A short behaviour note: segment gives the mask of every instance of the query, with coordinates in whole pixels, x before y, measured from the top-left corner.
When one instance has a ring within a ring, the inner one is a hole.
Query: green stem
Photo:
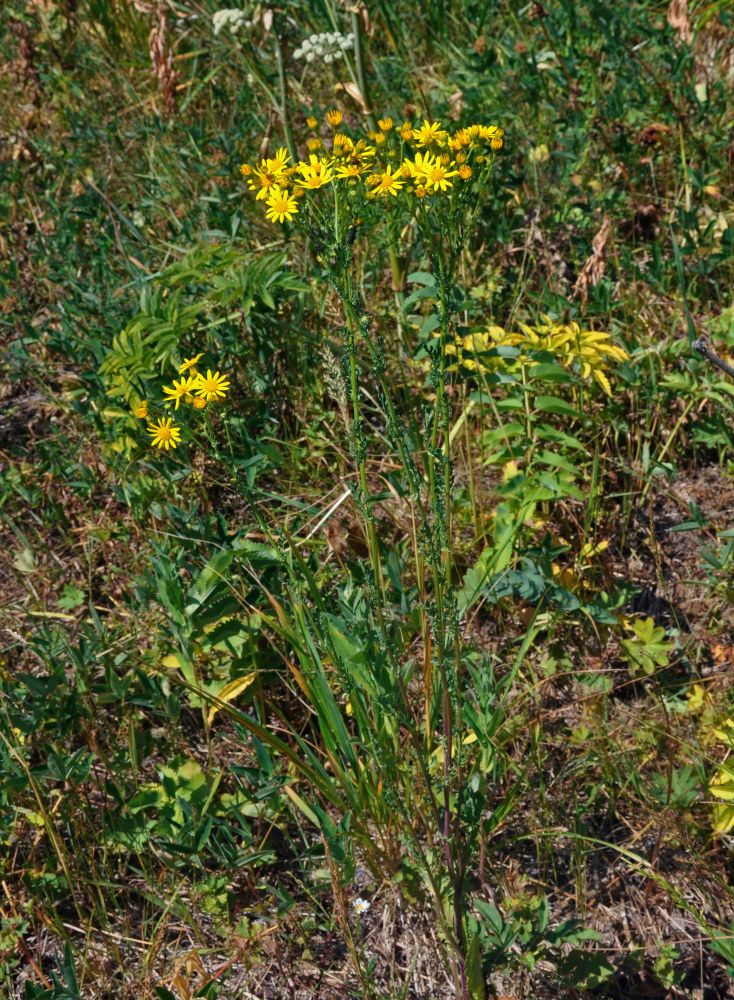
[[[357,82],[364,104],[366,120],[371,131],[376,131],[376,122],[369,93],[364,63],[364,54],[361,17],[356,11],[351,13],[351,25],[354,38],[355,69],[357,78]]]
[[[281,119],[286,144],[290,155],[294,163],[298,160],[295,145],[288,117],[287,92],[287,80],[285,70],[285,66],[280,38],[276,33],[275,38],[275,48],[278,73],[280,96],[280,105],[279,112]]]

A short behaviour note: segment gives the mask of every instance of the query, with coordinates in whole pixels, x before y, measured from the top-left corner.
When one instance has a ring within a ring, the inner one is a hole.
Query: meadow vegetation
[[[734,381],[726,368],[734,354],[734,5],[731,0],[517,3],[507,0],[288,0],[221,8],[212,0],[7,0],[0,25],[0,564],[0,994],[24,1000],[250,998],[273,1000],[616,997],[724,1000],[734,983],[734,688]]]

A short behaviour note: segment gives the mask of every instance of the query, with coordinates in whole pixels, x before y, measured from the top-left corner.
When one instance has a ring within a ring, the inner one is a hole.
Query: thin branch
[[[720,358],[709,346],[705,340],[701,339],[694,341],[691,346],[696,351],[701,354],[731,377],[734,378],[734,369]]]

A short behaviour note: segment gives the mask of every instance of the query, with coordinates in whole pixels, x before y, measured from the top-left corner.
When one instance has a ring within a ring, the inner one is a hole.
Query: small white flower
[[[359,915],[366,913],[369,909],[371,905],[369,901],[360,897],[358,897],[352,901],[352,906],[355,912]]]
[[[215,35],[219,35],[223,28],[227,25],[232,33],[235,33],[248,24],[245,18],[245,12],[236,8],[226,8],[215,12],[212,16],[213,31]]]

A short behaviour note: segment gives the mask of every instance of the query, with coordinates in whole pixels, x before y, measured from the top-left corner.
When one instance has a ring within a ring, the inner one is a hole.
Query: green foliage
[[[734,347],[731,90],[722,53],[732,25],[730,4],[690,6],[691,43],[666,20],[667,5],[559,4],[528,12],[503,2],[374,2],[363,17],[331,2],[289,1],[273,12],[247,3],[248,30],[213,35],[209,5],[171,8],[163,43],[176,74],[169,109],[149,53],[159,14],[123,1],[33,4],[10,0],[0,42],[9,86],[1,97],[0,225],[0,502],[3,618],[0,657],[0,993],[61,1000],[88,995],[185,995],[174,974],[192,954],[211,965],[189,995],[227,995],[230,958],[261,994],[265,948],[289,983],[306,967],[336,968],[355,996],[412,995],[398,938],[382,954],[372,921],[396,913],[410,938],[438,943],[418,956],[440,978],[453,969],[458,995],[478,997],[505,972],[508,995],[567,990],[673,989],[694,966],[672,920],[625,958],[588,930],[600,883],[632,920],[640,872],[711,939],[706,963],[734,975],[733,928],[713,928],[684,901],[714,892],[726,901],[730,693],[725,688],[732,599],[730,505],[733,388],[689,348],[704,332],[722,356]],[[245,197],[238,164],[284,144],[304,156],[303,116],[341,107],[347,129],[369,127],[359,97],[376,116],[502,124],[506,141],[471,219],[435,212],[418,225],[370,201],[351,242],[325,230],[304,243],[287,227],[274,231]],[[212,413],[212,438],[193,437],[174,455],[152,454],[132,406],[158,397],[184,357],[199,353],[232,378],[231,402]],[[553,350],[477,340],[490,327],[535,328],[541,319],[605,331],[630,358],[609,365],[611,396]],[[291,55],[311,31],[356,32],[346,61],[301,63]],[[611,224],[593,282],[576,284],[606,216]],[[357,920],[349,902],[359,891],[377,903]],[[503,885],[532,870],[533,892]]]
[[[657,668],[666,666],[669,662],[670,654],[675,647],[675,643],[664,640],[665,628],[656,626],[653,618],[649,617],[632,623],[630,627],[635,638],[622,640],[622,657],[628,661],[634,673],[648,676],[656,672]]]

